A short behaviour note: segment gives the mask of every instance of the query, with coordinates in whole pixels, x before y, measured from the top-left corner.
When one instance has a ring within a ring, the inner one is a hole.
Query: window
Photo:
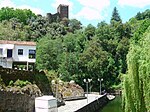
[[[23,49],[18,49],[18,55],[23,55]]]
[[[37,50],[29,50],[29,59],[35,59],[36,51]]]
[[[3,55],[3,50],[4,49],[0,48],[0,55]]]
[[[7,57],[10,58],[12,57],[13,50],[11,49],[7,49]]]

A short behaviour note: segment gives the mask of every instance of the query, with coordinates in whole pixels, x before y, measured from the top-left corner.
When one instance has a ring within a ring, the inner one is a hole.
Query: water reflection
[[[99,112],[122,112],[121,105],[121,96],[116,96],[116,98],[112,101],[111,101]]]

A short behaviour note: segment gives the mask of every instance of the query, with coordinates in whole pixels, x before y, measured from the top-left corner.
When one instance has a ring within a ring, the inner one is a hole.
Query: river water
[[[112,101],[111,101],[99,112],[122,112],[121,105],[122,101],[121,103],[121,96],[116,96],[116,98]]]

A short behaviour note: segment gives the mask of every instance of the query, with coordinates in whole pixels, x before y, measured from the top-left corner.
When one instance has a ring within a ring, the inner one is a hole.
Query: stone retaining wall
[[[107,97],[107,95],[103,95],[105,96],[101,97],[98,99],[92,102],[80,109],[75,112],[99,112],[100,108],[104,107],[108,102],[109,100]]]
[[[14,93],[12,92],[0,91],[0,112],[34,112],[34,106],[35,100],[34,102],[35,97],[34,96],[30,96],[26,94]]]
[[[6,68],[4,68],[0,67],[0,80],[2,83],[2,85],[0,85],[0,112],[34,112],[34,109],[35,97],[37,97],[43,94],[46,95],[52,94],[50,87],[49,81],[47,77],[44,72],[34,71],[29,71],[17,70]],[[31,85],[27,85],[23,87],[8,87],[10,81],[12,81],[14,82],[19,79],[20,80],[26,81],[26,80],[32,83]]]
[[[10,81],[13,81],[14,82],[19,79],[19,80],[23,80],[26,81],[26,80],[32,83],[35,83],[40,89],[43,94],[47,95],[51,95],[52,93],[50,86],[50,83],[46,75],[43,71],[39,72],[40,71],[31,71],[17,70],[13,69],[5,68],[0,67],[0,78],[2,79],[6,86],[8,86]]]

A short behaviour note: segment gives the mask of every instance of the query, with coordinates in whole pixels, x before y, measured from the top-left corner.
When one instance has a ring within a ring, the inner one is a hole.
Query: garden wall
[[[34,112],[34,106],[35,100],[34,102],[35,97],[34,96],[30,96],[26,94],[16,93],[5,91],[0,91],[0,112]]]

